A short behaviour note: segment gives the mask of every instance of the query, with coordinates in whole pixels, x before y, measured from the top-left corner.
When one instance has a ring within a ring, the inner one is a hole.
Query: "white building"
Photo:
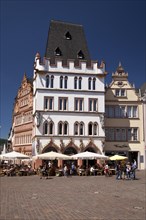
[[[105,136],[104,127],[105,98],[104,79],[106,75],[105,64],[102,60],[100,67],[97,61],[91,61],[90,58],[87,47],[82,26],[73,24],[55,21],[51,21],[48,37],[48,39],[45,56],[42,61],[39,53],[36,54],[34,66],[33,85],[34,100],[33,103],[34,126],[33,133],[33,142],[37,147],[39,153],[47,152],[52,150],[68,154],[72,154],[87,150],[99,153],[103,152]]]

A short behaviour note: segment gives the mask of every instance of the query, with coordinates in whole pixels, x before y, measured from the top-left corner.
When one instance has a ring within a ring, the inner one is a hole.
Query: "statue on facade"
[[[104,115],[100,115],[100,122],[103,129],[104,126]]]
[[[83,142],[82,138],[81,140],[80,138],[80,152],[83,152],[84,147]]]
[[[41,126],[40,125],[41,120],[41,116],[39,112],[37,110],[36,115],[37,122],[36,123],[37,127]]]
[[[64,149],[64,144],[62,139],[60,139],[60,152],[62,153]]]

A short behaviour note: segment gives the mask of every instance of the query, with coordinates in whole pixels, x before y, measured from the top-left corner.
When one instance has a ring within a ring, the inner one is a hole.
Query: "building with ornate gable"
[[[143,114],[143,145],[145,153],[144,156],[144,167],[146,170],[146,82],[140,87],[141,95],[142,106]]]
[[[105,64],[103,60],[100,65],[97,61],[92,61],[89,54],[82,25],[68,23],[56,21],[51,21],[49,31],[45,55],[42,60],[38,52],[35,57],[33,80],[33,94],[34,98],[33,103],[34,127],[33,132],[33,147],[36,147],[39,153],[47,152],[51,150],[64,153],[69,155],[88,150],[99,153],[103,153],[103,144],[105,139],[104,126],[104,114],[105,110],[104,105],[105,102],[104,97],[105,90],[104,81],[106,75]]]
[[[126,155],[131,162],[136,159],[139,169],[144,169],[144,162],[143,131],[143,112],[141,99],[139,90],[136,90],[134,86],[129,83],[128,78],[128,73],[125,72],[120,62],[119,65],[115,73],[112,74],[112,81],[109,86],[106,87],[105,100],[105,137],[106,135],[104,151],[106,155],[112,155],[117,154]]]
[[[15,99],[13,112],[13,116],[11,133],[10,137],[13,151],[14,150],[25,154],[31,156],[32,152],[32,141],[33,121],[33,114],[32,116],[33,110],[33,87],[32,80],[28,79],[25,73],[24,75],[21,84],[20,88],[18,89],[18,93]]]

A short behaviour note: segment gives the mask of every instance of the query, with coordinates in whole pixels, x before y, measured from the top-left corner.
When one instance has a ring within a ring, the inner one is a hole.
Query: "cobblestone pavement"
[[[9,177],[5,176],[0,178],[0,220],[146,220],[146,178],[145,171],[137,171],[137,180],[116,180],[114,176],[110,177],[100,176],[84,176],[62,177],[51,177],[47,180],[45,179],[41,179],[37,176],[15,177]]]

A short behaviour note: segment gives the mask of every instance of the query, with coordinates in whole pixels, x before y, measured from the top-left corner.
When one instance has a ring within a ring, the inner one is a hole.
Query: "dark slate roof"
[[[84,60],[91,60],[90,57],[84,33],[83,26],[81,25],[69,23],[58,21],[51,20],[49,29],[47,42],[46,47],[45,57],[50,58],[53,60],[57,57],[63,59],[64,61],[68,59],[72,59],[77,60],[81,59]],[[83,58],[78,58],[78,54],[81,57]],[[57,52],[58,56],[56,54]]]
[[[143,84],[140,88],[141,92],[142,97],[144,94],[145,92],[146,94],[146,82],[144,83]]]

